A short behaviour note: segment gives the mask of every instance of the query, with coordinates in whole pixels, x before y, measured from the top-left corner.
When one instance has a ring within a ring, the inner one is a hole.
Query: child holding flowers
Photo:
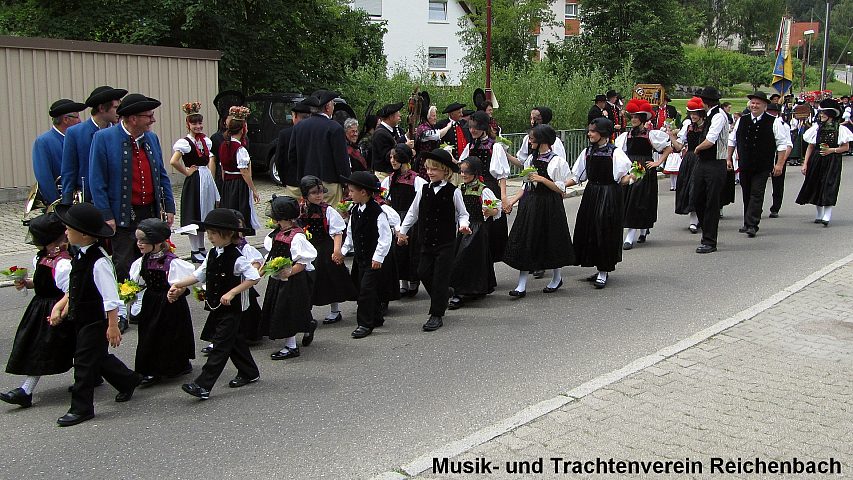
[[[553,293],[563,285],[561,267],[573,264],[574,252],[563,202],[563,193],[570,175],[570,169],[566,159],[554,153],[552,149],[557,137],[553,128],[546,124],[541,124],[534,127],[528,135],[532,153],[523,163],[526,168],[535,168],[536,172],[528,174],[523,188],[510,201],[509,207],[519,202],[518,213],[511,230],[504,258],[505,264],[519,270],[518,286],[508,294],[513,297],[522,298],[526,296],[526,287],[529,271],[552,270],[552,281],[543,289],[543,293]]]
[[[324,324],[336,323],[342,320],[340,302],[356,300],[357,292],[351,279],[349,271],[343,261],[344,257],[341,251],[346,224],[336,209],[332,208],[323,200],[326,190],[321,180],[317,177],[308,175],[301,179],[300,188],[303,200],[300,211],[299,222],[303,229],[311,234],[309,240],[318,253],[314,262],[315,271],[312,304],[316,306],[330,305],[330,312],[323,321]],[[303,339],[303,345],[310,344],[312,332],[308,337]]]
[[[302,228],[298,227],[299,207],[297,200],[288,196],[273,197],[268,215],[277,223],[277,227],[264,239],[264,246],[269,252],[264,270],[270,275],[264,299],[260,329],[271,339],[285,339],[285,345],[270,356],[273,361],[300,357],[300,352],[296,344],[296,333],[307,332],[303,340],[303,346],[307,346],[312,341],[316,323],[311,316],[314,268],[312,263],[317,256],[317,251],[307,238]],[[277,268],[280,262],[282,268]]]
[[[455,291],[449,302],[448,309],[459,309],[467,298],[478,298],[493,292],[496,286],[496,281],[489,240],[490,232],[489,223],[501,216],[500,202],[492,191],[479,179],[484,164],[476,157],[472,156],[460,161],[460,172],[463,184],[459,185],[464,203],[469,216],[471,235],[457,235],[453,268],[450,279],[450,287]]]
[[[45,321],[54,306],[64,295],[67,290],[71,263],[71,258],[67,250],[65,227],[55,214],[49,213],[33,218],[29,223],[30,242],[40,248],[33,261],[34,271],[32,279],[18,277],[15,281],[15,287],[19,290],[26,288],[35,290],[35,296],[30,302],[19,324],[6,367],[6,373],[26,376],[21,386],[6,393],[0,393],[0,400],[25,408],[32,405],[32,394],[41,376],[66,372],[71,368],[74,350],[74,327],[68,322],[53,327]]]
[[[171,233],[169,226],[160,219],[151,218],[140,221],[136,229],[137,246],[142,254],[130,267],[130,279],[143,287],[141,309],[137,317],[139,324],[139,332],[135,363],[135,371],[143,376],[140,386],[151,386],[162,379],[175,377],[189,373],[193,369],[189,359],[195,358],[192,320],[185,292],[172,302],[167,301],[170,285],[193,274],[194,268],[190,263],[179,258],[172,252],[167,241]]]
[[[392,174],[383,180],[381,186],[388,192],[387,201],[400,217],[404,217],[415,197],[417,191],[421,189],[427,182],[409,167],[413,158],[412,150],[405,144],[400,143],[390,153],[390,159],[393,170]],[[420,243],[415,228],[407,244],[393,246],[400,284],[399,290],[402,297],[413,297],[417,294],[420,282],[417,273],[419,258]]]
[[[210,251],[204,261],[193,274],[173,284],[169,290],[168,301],[174,302],[181,298],[188,287],[197,283],[206,283],[205,304],[210,313],[203,330],[211,335],[206,335],[214,344],[200,375],[191,383],[181,385],[184,392],[203,400],[209,398],[210,392],[229,359],[237,369],[237,376],[229,382],[229,388],[239,388],[259,380],[259,371],[240,329],[242,314],[249,306],[248,290],[261,279],[258,272],[241,253],[238,247],[240,239],[239,232],[245,232],[234,212],[225,208],[218,208],[211,211],[202,223],[208,238],[215,248]]]

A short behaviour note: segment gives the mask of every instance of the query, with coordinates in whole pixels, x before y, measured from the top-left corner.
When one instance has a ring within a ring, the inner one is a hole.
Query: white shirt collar
[[[382,121],[381,120],[380,124],[393,133],[395,130],[395,128],[390,126],[386,122]]]
[[[52,126],[52,129],[64,137],[66,135],[58,129],[57,130],[56,126]]]
[[[327,118],[327,119],[331,119],[331,117],[323,112],[319,112],[318,114]]]
[[[127,135],[132,137],[131,133],[127,130],[123,121],[120,122],[121,127]],[[139,136],[134,139],[137,143],[138,142],[144,137],[144,132],[143,134]]]
[[[85,254],[89,248],[95,245],[95,243],[93,243],[88,245],[79,247],[79,249],[82,254]]]

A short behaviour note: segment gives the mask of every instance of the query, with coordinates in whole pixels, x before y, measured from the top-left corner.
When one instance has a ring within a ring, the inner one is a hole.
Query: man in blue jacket
[[[63,148],[66,132],[71,126],[80,123],[79,112],[85,109],[86,105],[67,99],[60,99],[52,104],[49,111],[53,123],[52,128],[39,136],[34,142],[32,160],[35,177],[38,184],[38,191],[43,202],[48,206],[59,198],[59,192],[57,188],[57,180],[61,175],[61,165]]]
[[[141,255],[136,245],[135,231],[138,223],[145,218],[159,218],[165,213],[165,219],[170,227],[174,221],[175,205],[170,179],[164,166],[159,138],[150,129],[155,121],[154,109],[160,106],[160,101],[140,94],[130,94],[125,97],[116,111],[122,120],[114,126],[99,131],[93,136],[89,166],[90,187],[94,204],[103,214],[106,222],[117,232],[112,239],[113,259],[119,281],[127,280],[131,263]]]
[[[92,202],[91,197],[89,173],[89,163],[90,149],[93,135],[101,129],[106,128],[118,122],[118,117],[116,110],[127,91],[123,89],[117,89],[107,86],[100,86],[93,90],[85,103],[87,107],[91,108],[91,118],[87,121],[68,129],[65,144],[62,151],[62,204],[71,204],[76,192],[83,192],[85,201]]]

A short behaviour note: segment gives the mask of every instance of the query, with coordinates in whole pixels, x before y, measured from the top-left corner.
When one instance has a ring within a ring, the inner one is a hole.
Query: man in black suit
[[[588,116],[587,125],[597,118],[605,117],[609,119],[608,114],[605,110],[605,106],[607,102],[607,97],[603,94],[597,94],[594,100],[594,104],[588,112]]]
[[[310,105],[303,100],[302,102],[295,103],[291,109],[292,119],[293,125],[280,131],[277,143],[275,160],[279,178],[285,188],[285,194],[297,199],[301,198],[300,181],[300,177],[298,177],[295,159],[290,158],[289,148],[293,130],[298,123],[308,117],[312,111]]]
[[[351,172],[346,147],[345,133],[341,124],[331,119],[334,109],[334,99],[338,97],[337,93],[325,90],[317,90],[305,101],[310,104],[312,114],[293,128],[292,136],[288,150],[290,160],[296,162],[296,174],[299,179],[307,175],[312,175],[321,179],[327,191],[324,195],[324,201],[332,206],[340,202],[343,196],[343,187],[339,180],[343,176],[348,177]]]
[[[412,149],[414,145],[414,141],[408,141],[403,131],[399,126],[401,118],[400,110],[403,106],[403,102],[383,106],[377,113],[380,119],[380,123],[374,132],[371,143],[372,168],[375,174],[381,181],[390,174],[393,170],[390,163],[389,153],[399,143],[407,143]]]

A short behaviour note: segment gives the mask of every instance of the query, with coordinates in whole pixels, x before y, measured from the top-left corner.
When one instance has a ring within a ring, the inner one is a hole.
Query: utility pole
[[[491,76],[491,48],[492,26],[492,0],[487,0],[486,13],[486,55],[485,88],[485,98],[487,102],[492,102]]]
[[[824,38],[822,62],[821,75],[820,90],[822,91],[826,90],[828,61],[828,56],[830,21],[831,0],[826,0],[826,12],[824,28]]]

